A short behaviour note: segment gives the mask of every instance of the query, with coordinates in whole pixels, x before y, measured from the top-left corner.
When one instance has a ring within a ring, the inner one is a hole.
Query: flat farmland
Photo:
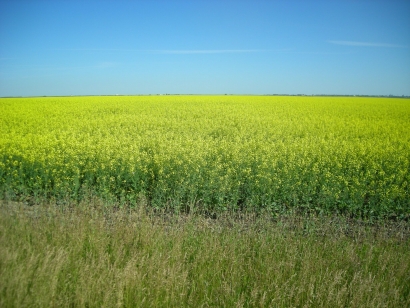
[[[290,211],[341,214],[353,217],[408,219],[410,211],[410,99],[342,97],[211,96],[119,96],[115,97],[74,97],[0,98],[0,189],[3,199],[32,203],[48,200],[80,202],[91,195],[121,206],[133,206],[143,198],[151,208],[168,210],[174,212],[198,212],[216,214],[228,211],[266,211],[275,215]]]
[[[0,99],[0,307],[404,307],[410,307],[410,225],[409,220],[410,100],[399,99],[339,97],[200,96],[138,96],[134,97],[60,97]]]

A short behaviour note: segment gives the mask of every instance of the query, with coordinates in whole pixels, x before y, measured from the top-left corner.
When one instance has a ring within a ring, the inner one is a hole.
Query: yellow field
[[[79,200],[91,194],[122,204],[135,204],[138,198],[145,197],[153,207],[181,211],[196,210],[212,212],[241,209],[266,210],[277,213],[291,209],[332,213],[344,213],[355,216],[407,218],[410,213],[409,177],[410,163],[410,99],[332,97],[197,96],[139,96],[135,97],[89,97],[0,99],[0,190],[3,197],[18,200],[34,199]]]

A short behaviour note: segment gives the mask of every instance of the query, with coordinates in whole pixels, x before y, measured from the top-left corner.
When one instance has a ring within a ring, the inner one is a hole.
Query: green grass
[[[135,209],[115,207],[94,199],[75,205],[40,204],[32,207],[12,202],[0,202],[0,307],[310,307],[410,307],[410,227],[408,223],[379,223],[371,225],[338,217],[288,215],[272,220],[271,216],[248,214],[221,216],[217,219],[207,219],[202,216],[155,214],[147,206],[143,197]]]

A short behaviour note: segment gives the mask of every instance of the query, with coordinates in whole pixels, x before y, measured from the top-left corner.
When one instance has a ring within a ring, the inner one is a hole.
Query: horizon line
[[[410,98],[410,94],[408,95],[399,95],[391,94],[387,95],[365,94],[307,94],[301,93],[297,94],[281,93],[267,93],[263,94],[249,93],[214,93],[210,94],[200,93],[147,93],[121,94],[84,94],[62,95],[18,95],[0,96],[0,98],[14,98],[49,97],[75,97],[98,96],[308,96],[312,97],[319,96],[328,96],[351,97],[364,97],[403,98]]]

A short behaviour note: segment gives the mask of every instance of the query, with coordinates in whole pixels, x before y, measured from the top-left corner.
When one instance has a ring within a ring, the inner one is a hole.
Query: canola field
[[[410,215],[410,99],[335,97],[217,96],[147,96],[119,97],[78,97],[6,98],[0,99],[0,198],[23,201],[29,198],[36,200],[79,201],[92,195],[120,205],[134,205],[143,197],[151,207],[179,212],[204,211],[212,213],[241,210],[266,210],[277,214],[289,210],[325,213],[338,213],[357,217],[407,219]]]

